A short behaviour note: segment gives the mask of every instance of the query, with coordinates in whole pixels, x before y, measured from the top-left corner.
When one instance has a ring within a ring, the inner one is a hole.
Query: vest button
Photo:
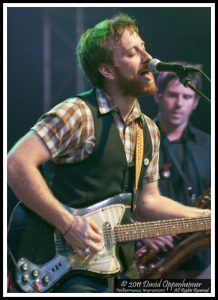
[[[146,167],[149,163],[149,160],[150,159],[146,158],[144,160],[144,164]]]

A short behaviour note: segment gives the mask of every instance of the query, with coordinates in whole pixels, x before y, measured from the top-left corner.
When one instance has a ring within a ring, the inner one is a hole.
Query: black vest
[[[96,90],[93,89],[77,96],[85,101],[91,110],[94,119],[95,135],[95,146],[91,155],[86,159],[77,163],[72,163],[58,164],[50,161],[43,165],[43,173],[48,184],[52,191],[59,201],[72,207],[79,208],[89,206],[105,199],[121,193],[133,192],[135,173],[134,167],[128,167],[124,147],[117,128],[115,124],[111,113],[100,115],[96,95]],[[144,122],[144,135],[145,139],[144,146],[144,152],[150,162],[152,153],[152,146],[150,134],[146,122]],[[145,172],[148,166],[143,163],[139,183],[139,191],[142,187],[142,183]]]

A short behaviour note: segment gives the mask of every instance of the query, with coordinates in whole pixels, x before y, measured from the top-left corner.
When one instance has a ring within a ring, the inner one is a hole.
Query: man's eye
[[[134,52],[130,52],[128,56],[131,57],[136,55],[137,53],[135,50]]]
[[[194,98],[190,95],[184,95],[184,99],[188,100]]]
[[[178,96],[175,94],[170,94],[169,92],[168,97],[174,98]]]

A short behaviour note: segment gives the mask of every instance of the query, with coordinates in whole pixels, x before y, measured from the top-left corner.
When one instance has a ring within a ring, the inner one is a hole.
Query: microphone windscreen
[[[160,64],[160,60],[159,60],[155,58],[151,60],[148,62],[148,68],[150,72],[154,74],[159,72],[157,70],[156,67],[156,66],[159,62]]]

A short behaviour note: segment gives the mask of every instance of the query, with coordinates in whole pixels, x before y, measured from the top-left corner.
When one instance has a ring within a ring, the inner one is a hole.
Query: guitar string
[[[145,233],[140,231],[145,228],[141,227],[142,226],[146,225],[147,229],[149,225],[149,230],[153,230],[154,234],[156,231],[161,229],[164,235],[163,228],[159,227],[160,225],[157,220],[157,222],[156,222],[152,224],[152,222],[148,222],[146,223],[151,223],[149,224],[145,224],[146,222],[140,224],[141,223],[137,223],[137,233],[135,228],[132,227],[136,224],[128,224],[119,226],[115,226],[115,231],[116,229],[115,235],[118,234],[118,235],[123,234],[123,230],[125,230],[125,232],[124,236],[126,235],[126,231],[127,229],[130,231],[129,234],[133,233],[140,234]],[[177,221],[179,223],[175,226],[173,226],[173,229],[166,226],[172,226],[171,222],[172,222],[172,220],[168,221],[169,220],[161,221],[164,226],[166,235],[169,231],[169,229],[170,229],[170,233],[173,232],[178,229],[183,228],[187,229],[187,224],[185,224],[186,221],[190,222],[190,218],[186,218],[189,220],[185,220],[185,218],[181,218],[183,219],[174,219],[173,221]],[[195,226],[195,228],[200,230],[201,229],[205,229],[200,226],[202,226],[202,222],[198,225],[198,218],[192,218],[192,223],[189,224],[191,229],[189,230],[192,230],[192,226]],[[111,239],[111,228],[104,228],[104,235],[106,239],[107,240]],[[113,221],[116,220],[115,212],[114,209],[113,209],[109,219],[112,217]],[[201,217],[200,221],[203,221]],[[170,222],[169,224],[167,223]]]
[[[151,225],[148,229],[148,227],[145,221],[145,223],[139,223],[140,225],[136,224],[129,226],[130,225],[117,226],[115,230],[115,234],[116,238],[122,237],[127,239],[127,235],[131,235],[134,234],[134,238],[136,234],[140,235],[141,238],[142,234],[142,233],[149,237],[149,236],[153,235],[157,236],[157,232],[162,230],[160,229],[162,229],[159,224],[156,223]],[[172,228],[172,224],[168,222],[170,224],[165,223],[165,227],[170,225],[170,228],[168,228],[168,232],[165,232],[165,234],[174,233],[182,233],[180,229],[178,232],[179,227],[181,229],[185,228],[187,233],[188,232],[199,231],[210,229],[210,223],[209,223],[204,220],[205,222],[202,222],[202,218],[196,218],[195,222],[191,222],[194,224],[191,224],[192,226],[189,226],[189,231],[187,231],[187,225],[191,225],[189,224],[188,224],[186,219],[183,218],[181,221],[179,218],[179,223],[183,222],[183,224],[182,228],[180,223],[180,227],[176,226]],[[145,224],[148,230],[149,228],[152,233],[151,234],[151,235],[146,234],[147,233],[143,231]],[[204,217],[204,219],[210,220],[210,217]],[[135,225],[139,228],[133,228],[134,225]],[[201,222],[200,224],[198,221],[199,219]],[[195,230],[193,230],[193,226],[195,227]],[[185,221],[185,226],[184,224]],[[164,231],[163,234],[164,236]]]
[[[134,232],[134,236],[132,232],[127,232],[126,234],[122,233],[116,233],[115,236],[117,241],[121,241],[136,240],[141,238],[158,237],[156,236],[166,235],[165,233],[161,234],[157,231],[154,231],[149,234],[147,234],[144,232],[137,232],[139,233]],[[185,233],[182,231],[176,231],[171,232],[168,232],[168,234],[170,234],[175,235],[181,233]],[[191,232],[196,232],[192,230],[186,230],[186,233]],[[200,228],[200,229],[196,231],[200,231],[205,230],[205,228]],[[208,227],[207,229],[209,229]]]
[[[158,230],[162,229],[163,226],[161,225],[164,224],[165,228],[170,226],[170,229],[178,229],[187,228],[187,226],[190,226],[191,229],[194,225],[195,228],[201,228],[202,226],[206,226],[210,224],[208,221],[210,221],[210,217],[206,218],[205,216],[204,220],[200,219],[196,220],[193,220],[190,224],[190,221],[185,220],[185,219],[177,221],[177,227],[175,224],[171,224],[175,222],[162,222],[162,224],[159,224],[158,222],[153,223],[153,224],[149,222],[151,224],[146,224],[146,222],[142,223],[133,224],[129,225],[128,224],[119,226],[121,225],[116,226],[116,230],[119,231],[119,230],[122,231],[126,229],[136,230],[137,228],[142,229],[147,227],[149,229],[155,229],[153,230],[160,229]],[[171,226],[174,225],[173,227]]]
[[[145,233],[144,230],[144,226],[146,226],[146,228],[153,232],[151,233],[156,235],[156,232],[164,228],[161,228],[159,223],[158,222],[148,222],[134,224],[128,224],[119,226],[115,226],[115,236],[125,237],[128,234],[136,234],[140,235],[140,236]],[[188,218],[183,218],[181,219],[167,220],[163,222],[161,221],[164,225],[166,227],[164,227],[166,232],[162,232],[166,234],[173,233],[177,233],[177,228],[183,228],[187,229],[187,225],[190,225],[190,229],[192,232],[192,228],[194,225],[194,227],[199,230],[193,230],[196,231],[205,230],[210,228],[207,228],[208,224],[202,224],[202,218],[192,218],[192,223],[190,223],[190,219]],[[111,228],[105,228],[104,231],[104,235],[107,240],[111,239]],[[112,210],[112,218],[116,220],[115,212],[116,211]],[[174,221],[176,220],[177,222],[177,226],[171,227],[172,225],[172,221],[176,222]],[[69,246],[67,249],[65,243],[61,245],[68,250],[67,254],[68,252],[69,254]],[[137,226],[137,229],[132,227]],[[127,228],[130,231],[126,231]],[[180,222],[181,224],[182,222],[182,227],[181,226]],[[187,222],[189,223],[191,224],[187,224]],[[204,226],[202,229],[202,225]],[[123,232],[125,229],[125,233]],[[210,218],[209,216],[208,219]],[[199,222],[200,219],[200,224]],[[170,229],[169,227],[170,224]]]
[[[210,224],[205,221],[210,220],[210,217],[204,217],[204,219],[200,218],[191,218],[192,222],[191,223],[189,218],[186,218],[170,220],[153,222],[146,222],[142,223],[132,224],[119,225],[114,227],[115,235],[117,237],[127,237],[127,235],[139,235],[139,237],[144,236],[151,236],[146,234],[145,229],[153,234],[157,235],[158,231],[162,231],[160,235],[172,233],[181,233],[181,230],[186,229],[191,231],[185,231],[188,232],[193,231],[193,226],[195,229],[194,231],[206,230]],[[62,239],[57,242],[58,246],[58,250],[64,251],[65,250],[67,254],[71,252],[69,246],[67,246],[63,239]],[[104,236],[107,241],[111,239],[111,228],[104,228]],[[111,219],[116,219],[115,212],[116,211],[112,210],[112,214],[109,216],[113,218]],[[175,223],[175,220],[177,224],[172,227],[172,223]],[[165,231],[164,233],[162,223],[164,226]],[[158,223],[161,222],[162,224]]]
[[[175,225],[186,222],[188,224],[192,224],[192,223],[201,225],[204,220],[204,222],[210,220],[210,216],[208,216],[206,217],[186,218],[184,218],[165,220],[144,222],[132,224],[117,225],[116,227],[118,228],[127,227],[132,227],[137,226],[135,227],[144,226],[161,226],[162,224],[169,225]]]
[[[200,223],[194,222],[191,224],[185,223],[185,222],[182,224],[177,225],[179,226],[172,226],[172,224],[166,224],[166,222],[164,228],[162,224],[161,227],[159,224],[155,225],[151,226],[153,225],[148,226],[148,225],[132,226],[118,226],[114,229],[118,232],[123,232],[127,230],[134,232],[140,231],[143,230],[145,231],[147,228],[147,232],[148,230],[157,231],[157,230],[163,232],[167,229],[167,231],[181,231],[188,229],[193,230],[193,231],[202,229],[203,231],[204,227],[206,230],[209,225],[210,227],[210,223],[208,222],[202,222]]]
[[[126,236],[126,232],[127,228],[129,230],[128,234],[136,234],[141,236],[141,235],[145,234],[144,230],[144,226],[146,226],[148,231],[148,224],[145,224],[145,222],[143,223],[137,223],[137,231],[136,233],[136,229],[132,227],[136,224],[127,224],[119,226],[119,225],[114,227],[115,235],[115,237],[120,236]],[[171,221],[166,220],[162,222],[165,230],[165,232],[163,232],[163,228],[157,227],[161,225],[159,225],[158,221],[152,224],[149,221],[149,228],[156,236],[157,230],[158,232],[161,228],[163,233],[168,234],[172,232],[169,230],[172,230],[173,234],[178,227],[183,229],[183,228],[187,229],[187,225],[185,222],[190,220],[185,220],[183,217],[181,220],[177,219],[179,220],[177,226],[172,228],[170,227],[172,226]],[[192,230],[192,225],[197,229],[201,230],[208,229],[206,224],[205,223],[206,228],[202,228],[202,222],[199,225],[197,218],[190,225],[190,230]],[[111,238],[111,228],[104,228],[104,237],[106,241],[110,240]],[[116,221],[115,211],[116,210],[112,209],[112,215],[113,223],[115,219]],[[66,243],[62,244],[62,246],[65,250],[66,244]],[[207,196],[202,195],[203,199]],[[209,199],[210,197],[210,193],[208,197]],[[69,248],[67,248],[68,251],[69,253]],[[197,228],[196,225],[196,221],[197,223]],[[123,232],[125,229],[125,233]],[[202,221],[202,217],[201,220]]]

